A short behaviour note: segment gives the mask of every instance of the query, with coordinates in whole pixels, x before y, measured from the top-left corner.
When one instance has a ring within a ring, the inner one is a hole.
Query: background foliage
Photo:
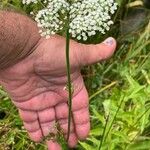
[[[144,7],[140,1],[130,0],[117,0],[119,5],[118,10],[114,17],[115,24],[112,26],[111,31],[104,36],[98,35],[89,39],[87,43],[98,43],[108,36],[112,36],[116,38],[118,42],[118,47],[114,56],[107,61],[83,68],[82,72],[90,97],[91,127],[92,125],[90,135],[86,141],[80,141],[76,149],[79,150],[122,150],[150,150],[150,19],[149,1],[144,1],[148,3]],[[0,87],[0,150],[36,150],[34,149],[43,150],[47,148],[42,144],[36,144],[29,139],[26,132],[22,126],[22,123],[18,116],[17,110],[12,104],[6,92],[4,92],[2,87]],[[0,0],[0,5],[1,9],[10,9],[29,14],[30,9],[22,5],[21,0]],[[65,150],[67,149],[64,142],[60,138],[60,142],[63,146]]]

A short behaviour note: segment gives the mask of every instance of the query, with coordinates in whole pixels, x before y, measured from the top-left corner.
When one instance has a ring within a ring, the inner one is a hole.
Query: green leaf
[[[150,148],[150,141],[138,141],[134,144],[130,145],[127,149],[128,150],[149,150]]]

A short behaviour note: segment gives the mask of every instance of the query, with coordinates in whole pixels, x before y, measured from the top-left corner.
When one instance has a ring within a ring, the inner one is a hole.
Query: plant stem
[[[67,82],[68,90],[68,104],[69,108],[68,117],[68,129],[67,138],[67,142],[69,139],[70,132],[70,128],[72,113],[72,90],[71,83],[70,68],[71,70],[70,66],[69,51],[70,42],[70,38],[69,29],[67,29],[66,32],[66,59],[67,73],[67,78],[68,82],[67,80],[68,84]]]
[[[43,5],[44,9],[46,6],[39,0],[38,1],[42,7]]]
[[[103,130],[102,139],[101,138],[100,144],[98,150],[101,150],[102,147],[105,134],[108,123],[110,114],[108,114],[108,117],[107,115],[105,126]]]
[[[105,143],[105,141],[108,136],[111,129],[116,118],[119,111],[124,100],[124,98],[123,98],[120,103],[117,110],[111,123],[109,128],[108,129],[108,130],[105,136],[104,141]]]
[[[97,92],[90,96],[89,100],[93,99],[93,98],[101,93],[106,90],[110,88],[116,84],[117,84],[117,81],[113,81],[113,82],[101,89],[97,91]]]

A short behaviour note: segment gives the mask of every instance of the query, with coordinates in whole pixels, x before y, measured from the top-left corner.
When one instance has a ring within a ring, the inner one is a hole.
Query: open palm
[[[63,37],[56,35],[47,40],[42,38],[40,40],[36,46],[35,51],[29,56],[15,65],[0,72],[0,81],[12,99],[13,102],[16,106],[23,121],[24,125],[28,132],[31,139],[37,142],[39,142],[46,136],[50,133],[58,134],[55,127],[56,121],[60,126],[66,138],[67,133],[68,121],[68,107],[67,103],[68,99],[68,93],[66,89],[67,79],[66,73],[65,50],[65,40]],[[111,38],[110,39],[101,44],[95,45],[88,45],[80,44],[74,41],[71,41],[70,50],[71,74],[71,79],[74,90],[72,102],[72,116],[71,131],[68,143],[69,147],[74,147],[77,143],[78,139],[85,139],[88,135],[90,128],[90,121],[88,107],[89,104],[88,99],[88,95],[81,75],[80,70],[82,66],[94,63],[107,58],[111,56],[115,50],[116,44],[115,40]],[[61,149],[60,147],[56,142],[48,141],[48,146],[51,150],[55,149],[57,150]]]

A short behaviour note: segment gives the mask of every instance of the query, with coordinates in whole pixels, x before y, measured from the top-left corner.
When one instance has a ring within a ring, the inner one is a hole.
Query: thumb
[[[83,44],[77,45],[81,48],[77,48],[76,53],[77,58],[80,65],[83,66],[91,64],[98,62],[102,60],[104,60],[112,56],[116,48],[116,40],[114,38],[110,37],[106,39],[106,40],[99,44],[94,45],[94,44],[87,45]]]

